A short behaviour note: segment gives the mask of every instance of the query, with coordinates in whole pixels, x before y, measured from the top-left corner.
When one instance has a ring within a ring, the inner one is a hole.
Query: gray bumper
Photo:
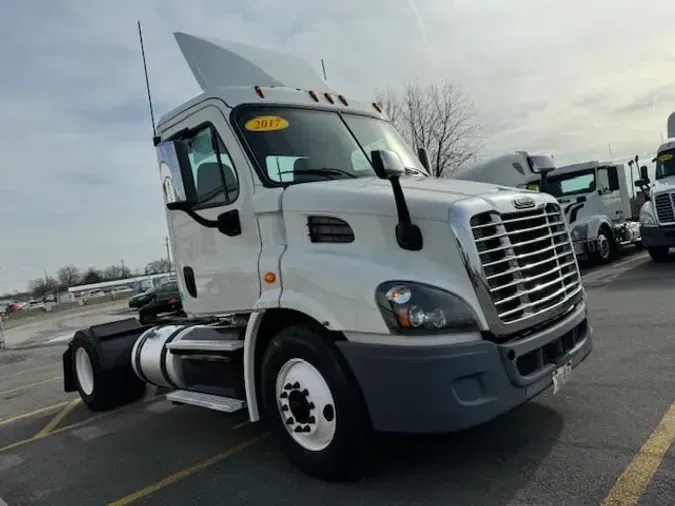
[[[642,244],[645,248],[668,247],[675,247],[675,226],[667,227],[642,227],[641,225],[640,230],[642,240]]]
[[[562,320],[535,335],[500,345],[487,341],[437,346],[391,346],[353,343],[345,341],[337,343],[351,368],[362,390],[375,430],[384,432],[437,433],[456,431],[484,423],[528,401],[552,385],[552,374],[560,366],[571,361],[574,367],[584,360],[592,350],[591,329],[587,322],[585,302],[582,302]]]

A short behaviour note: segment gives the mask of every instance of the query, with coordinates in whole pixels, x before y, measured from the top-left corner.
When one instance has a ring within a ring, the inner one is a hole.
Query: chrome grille
[[[501,213],[494,209],[474,215],[470,220],[470,225],[487,289],[500,322],[508,327],[517,322],[523,323],[532,319],[532,324],[538,323],[537,318],[557,306],[563,305],[582,290],[581,282],[571,242],[559,205],[549,202],[536,209]]]
[[[664,224],[675,223],[675,202],[673,201],[674,193],[662,193],[654,196],[654,206],[659,223]]]

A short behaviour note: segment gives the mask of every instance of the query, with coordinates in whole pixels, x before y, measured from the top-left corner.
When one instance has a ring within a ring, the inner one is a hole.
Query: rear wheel
[[[653,261],[658,262],[666,262],[669,258],[669,247],[658,247],[656,248],[649,248],[648,250],[649,254]]]
[[[79,339],[73,343],[73,374],[79,394],[86,405],[94,411],[105,411],[121,405],[133,402],[141,398],[146,391],[146,384],[135,376],[132,369],[112,370],[102,370],[94,348],[87,339]]]
[[[323,335],[322,329],[301,325],[284,329],[272,339],[263,357],[261,379],[263,407],[266,421],[271,424],[279,439],[283,452],[299,468],[309,475],[331,481],[340,481],[359,478],[365,471],[370,455],[371,425],[359,388],[342,356],[330,339]]]

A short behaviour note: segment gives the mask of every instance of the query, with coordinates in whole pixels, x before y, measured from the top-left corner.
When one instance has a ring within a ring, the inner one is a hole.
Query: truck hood
[[[675,176],[670,177],[654,181],[650,185],[652,195],[656,195],[665,191],[672,191],[675,187]]]
[[[321,212],[368,214],[387,216],[398,216],[393,193],[390,182],[373,177],[374,178],[346,179],[299,184],[288,187],[283,193],[283,211],[312,213]],[[412,218],[447,221],[449,205],[463,199],[495,192],[515,189],[488,184],[451,179],[424,177],[405,177],[400,180]]]

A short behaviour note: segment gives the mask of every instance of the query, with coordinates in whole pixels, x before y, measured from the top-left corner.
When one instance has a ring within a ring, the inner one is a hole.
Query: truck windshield
[[[249,107],[240,111],[236,120],[241,134],[255,159],[262,177],[271,183],[284,184],[300,183],[348,178],[374,177],[375,173],[370,162],[370,151],[377,149],[389,149],[397,152],[409,173],[428,175],[392,125],[385,121],[369,116],[320,110],[284,107]]]
[[[595,169],[590,169],[586,170],[556,176],[548,176],[546,186],[546,192],[557,198],[565,197],[574,195],[583,194],[595,191],[596,187],[596,180]]]
[[[656,179],[662,179],[668,177],[675,176],[675,149],[668,149],[670,150],[665,150],[659,153],[656,160],[656,171],[655,175]]]

